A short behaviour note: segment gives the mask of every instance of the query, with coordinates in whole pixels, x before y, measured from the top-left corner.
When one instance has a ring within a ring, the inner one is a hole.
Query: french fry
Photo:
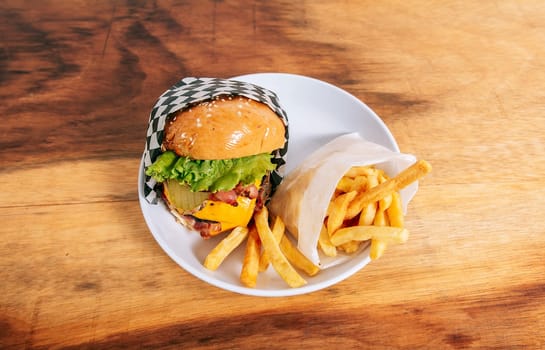
[[[276,217],[272,230],[273,236],[278,244],[281,240],[284,234],[285,230],[285,226],[283,222],[280,217]],[[270,261],[268,253],[264,250],[261,254],[259,264],[259,271],[262,272],[266,270],[268,268]]]
[[[259,265],[258,268],[259,272],[262,272],[267,270],[270,264],[270,260],[268,254],[263,250],[262,250],[259,261]]]
[[[401,228],[386,226],[353,226],[339,229],[335,233],[330,239],[335,246],[339,246],[352,240],[365,241],[373,238],[389,243],[403,243],[407,241],[409,234],[405,228]]]
[[[387,247],[387,243],[385,241],[376,239],[371,239],[370,251],[369,253],[371,260],[375,260],[381,257],[384,253]]]
[[[392,192],[392,202],[386,211],[389,221],[391,226],[396,227],[404,227],[404,216],[403,211],[400,194],[397,192]]]
[[[354,185],[354,179],[344,176],[339,181],[336,187],[336,190],[342,193],[350,192],[353,189]]]
[[[368,182],[368,180],[367,176],[363,175],[359,175],[361,176],[357,176],[352,183],[352,188],[351,190],[363,191],[366,187]]]
[[[388,221],[388,217],[387,217],[385,212],[379,208],[379,209],[376,213],[373,223],[373,225],[378,226],[390,226]]]
[[[300,287],[306,284],[306,280],[302,278],[288,261],[284,254],[282,252],[268,224],[268,211],[266,207],[263,207],[263,209],[253,216],[254,217],[258,233],[264,249],[268,255],[272,265],[277,272],[288,285],[292,287]]]
[[[375,168],[375,171],[370,174],[367,178],[366,190],[368,190],[375,187],[379,184],[378,171],[377,172]]]
[[[354,166],[346,172],[344,176],[347,177],[351,178],[355,178],[359,176],[367,176],[376,173],[376,169],[372,166]]]
[[[363,226],[372,225],[377,211],[377,204],[375,203],[369,203],[361,212],[359,218],[358,224],[359,226]]]
[[[292,265],[308,274],[309,276],[313,276],[319,272],[320,268],[314,264],[294,246],[286,235],[283,235],[281,240],[280,245],[281,250]]]
[[[378,176],[379,184],[387,181],[389,178],[385,172],[381,170],[380,171],[378,174]]]
[[[345,253],[350,254],[354,253],[355,252],[359,249],[361,243],[360,241],[352,240],[350,241],[349,241],[340,245],[339,244],[339,248],[343,250]]]
[[[431,171],[431,165],[424,160],[419,160],[397,175],[376,186],[369,189],[368,191],[359,193],[352,202],[349,208],[349,213],[356,211],[359,213],[365,206],[372,202],[376,202],[395,191],[402,189],[425,175]]]
[[[342,194],[335,198],[330,204],[328,211],[328,217],[326,220],[326,225],[329,235],[332,235],[337,229],[341,227],[344,220],[346,216],[346,212],[349,204],[356,196],[358,192],[356,191],[346,193]]]
[[[392,194],[389,194],[379,200],[379,209],[383,211],[386,211],[390,206],[392,202]]]
[[[229,235],[222,240],[220,242],[207,256],[203,264],[206,268],[212,270],[216,270],[221,264],[226,257],[237,247],[241,244],[248,235],[248,228],[244,227],[235,227],[229,234]]]
[[[361,213],[364,207],[360,203],[358,198],[368,191],[372,188],[376,187],[379,183],[378,177],[378,173],[375,168],[374,171],[367,176],[367,180],[365,190],[359,191],[355,198],[352,200],[347,209],[347,212],[345,218],[347,221],[355,217]]]
[[[351,177],[343,176],[337,185],[336,190],[342,193],[345,193],[353,191],[361,191],[365,189],[367,182],[367,175],[359,175],[352,178]]]
[[[257,278],[259,267],[259,260],[261,248],[261,243],[255,227],[256,226],[252,226],[249,231],[243,263],[241,271],[240,278],[241,283],[248,287],[254,288],[257,282]]]
[[[389,208],[392,203],[392,194],[388,194],[382,198],[378,201],[378,206],[379,210],[385,211]],[[378,183],[380,184],[385,182],[388,180],[388,176],[383,172],[381,172],[378,177]]]
[[[378,201],[378,210],[373,221],[373,225],[378,226],[389,226],[389,220],[384,209],[389,207],[391,203],[391,194]],[[373,260],[380,258],[384,253],[387,247],[387,242],[386,242],[375,237],[371,238],[370,254],[370,258]]]
[[[318,244],[323,253],[327,256],[331,257],[335,257],[337,254],[337,250],[335,246],[331,243],[327,229],[325,225],[322,225],[322,227],[320,233]]]

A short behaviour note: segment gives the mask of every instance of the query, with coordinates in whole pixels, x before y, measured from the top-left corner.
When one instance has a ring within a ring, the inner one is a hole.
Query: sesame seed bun
[[[207,160],[236,158],[264,153],[269,153],[284,146],[285,127],[280,117],[264,104],[242,96],[221,96],[173,114],[167,121],[164,130],[163,149],[171,150],[179,155],[197,159]]]

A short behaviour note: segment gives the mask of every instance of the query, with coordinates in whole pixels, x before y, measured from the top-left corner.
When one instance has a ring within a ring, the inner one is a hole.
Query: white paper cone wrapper
[[[351,256],[331,258],[323,256],[318,250],[317,245],[322,224],[331,198],[340,179],[353,166],[374,165],[378,168],[383,170],[391,177],[395,176],[400,172],[416,162],[416,157],[409,154],[397,153],[377,144],[365,140],[355,133],[340,136],[318,149],[307,158],[296,168],[286,176],[276,191],[269,205],[270,212],[276,216],[280,216],[284,222],[288,231],[293,233],[297,238],[297,248],[309,259],[323,269],[340,263]],[[419,184],[415,182],[400,191],[404,212],[406,212],[408,204],[415,194]]]

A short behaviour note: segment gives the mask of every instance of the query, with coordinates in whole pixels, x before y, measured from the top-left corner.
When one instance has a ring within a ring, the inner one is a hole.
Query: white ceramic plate
[[[382,145],[394,151],[399,151],[396,141],[380,118],[367,106],[352,95],[341,89],[325,82],[311,78],[297,75],[277,73],[262,73],[234,77],[233,79],[253,83],[276,92],[289,118],[289,141],[286,172],[290,171],[315,149],[343,133],[357,132],[365,139]],[[219,242],[220,236],[204,241],[199,234],[189,231],[176,222],[163,203],[152,205],[147,202],[143,195],[143,185],[144,171],[141,163],[139,174],[139,198],[142,211],[147,224],[156,241],[169,256],[184,269],[201,280],[223,289],[242,294],[273,297],[303,294],[326,288],[347,278],[365,266],[370,261],[368,249],[362,250],[350,260],[322,271],[313,277],[304,276],[308,284],[299,288],[290,288],[276,273],[272,267],[259,275],[256,288],[246,288],[238,281],[244,252],[244,244],[231,254],[216,271],[210,271],[203,267],[202,263],[208,253]]]

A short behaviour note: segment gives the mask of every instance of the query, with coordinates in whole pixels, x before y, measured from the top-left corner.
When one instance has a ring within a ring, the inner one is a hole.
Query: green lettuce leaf
[[[176,162],[177,158],[176,153],[168,151],[161,154],[157,157],[155,162],[146,169],[146,175],[151,176],[158,182],[162,182],[166,180],[171,178],[171,173],[172,169]]]
[[[276,165],[271,162],[272,154],[265,153],[246,157],[223,160],[196,160],[186,157],[180,157],[171,151],[166,151],[157,157],[156,161],[146,169],[146,175],[151,176],[158,182],[162,182],[168,179],[173,179],[182,184],[188,185],[192,191],[206,191],[215,192],[221,190],[231,190],[239,183],[247,185],[261,179],[266,173],[275,169]]]

